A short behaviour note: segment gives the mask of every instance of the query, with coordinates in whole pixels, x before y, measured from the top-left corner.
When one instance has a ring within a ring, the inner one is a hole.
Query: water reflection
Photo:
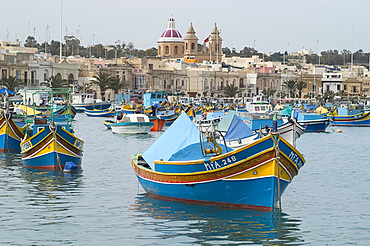
[[[0,153],[0,166],[4,166],[6,167],[22,165],[21,154],[17,153]]]
[[[166,201],[144,195],[137,196],[134,208],[139,214],[133,225],[144,229],[153,228],[157,233],[156,237],[164,239],[180,239],[186,237],[186,242],[191,242],[197,244],[220,244],[253,243],[268,245],[281,245],[289,244],[298,245],[304,243],[299,228],[302,220],[291,218],[287,213],[281,213],[277,210],[270,212],[263,212],[247,210],[243,210],[227,209],[214,206],[190,205],[172,201]],[[143,214],[154,219],[154,221],[143,219]]]
[[[82,174],[82,169],[78,172],[74,173],[65,173],[61,171],[43,171],[35,170],[23,167],[20,173],[21,177],[25,180],[30,184],[34,184],[33,187],[40,191],[46,191],[50,192],[57,191],[66,191],[76,189],[80,187],[82,180],[83,175]]]

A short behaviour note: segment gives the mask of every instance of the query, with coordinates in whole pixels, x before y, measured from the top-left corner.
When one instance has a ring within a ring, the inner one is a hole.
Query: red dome
[[[180,32],[175,29],[175,19],[172,17],[171,16],[168,20],[168,28],[163,32],[158,41],[159,42],[183,42],[183,39],[181,34],[180,33]]]

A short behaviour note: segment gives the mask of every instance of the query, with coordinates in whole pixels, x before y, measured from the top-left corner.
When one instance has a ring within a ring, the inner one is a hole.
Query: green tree
[[[52,40],[50,44],[50,48],[49,46],[50,51],[49,52],[53,55],[59,55],[60,51],[60,43],[61,42]]]
[[[225,89],[224,87],[225,96],[228,97],[235,97],[235,96],[239,91],[238,87],[233,84],[229,85],[226,85]]]
[[[24,46],[27,47],[37,48],[38,47],[37,42],[35,38],[31,36],[28,36],[25,42]]]
[[[327,100],[332,100],[334,98],[335,94],[333,91],[329,90],[330,91],[326,91],[323,96],[324,99]]]
[[[344,97],[349,95],[343,90],[341,90],[337,92],[334,94],[337,96]]]
[[[290,98],[294,98],[295,93],[296,89],[296,81],[294,80],[286,80],[288,81],[284,81],[282,85],[283,87],[287,88],[288,92],[289,92],[289,96]]]
[[[93,76],[94,80],[91,80],[91,83],[96,85],[100,88],[100,92],[102,100],[104,101],[105,99],[105,91],[108,89],[110,89],[110,85],[113,79],[114,81],[115,77],[110,76],[108,73],[104,72],[99,72],[98,74]]]
[[[65,87],[69,85],[67,81],[62,79],[58,76],[51,76],[50,78],[46,80],[48,82],[41,82],[40,85],[49,86],[47,87],[54,88],[60,88]]]
[[[76,36],[70,35],[68,36],[64,36],[64,38],[66,45],[67,52],[67,56],[72,55],[72,56],[78,54],[79,54],[80,40],[75,37]]]
[[[16,91],[14,91],[16,87],[21,85],[25,85],[22,81],[13,76],[9,76],[8,78],[4,78],[1,80],[1,84],[7,88],[7,89],[12,91],[14,92]]]
[[[283,99],[288,95],[286,93],[282,91],[278,91],[277,93],[277,97]]]
[[[296,84],[296,89],[298,90],[299,94],[299,98],[301,98],[301,94],[303,89],[306,88],[307,88],[307,83],[303,81],[298,81]]]
[[[273,98],[274,93],[275,95],[276,90],[269,88],[265,89],[262,90],[262,94],[263,94],[268,97],[268,102],[272,96]]]
[[[121,81],[122,80],[118,77],[112,77],[110,82],[108,86],[108,88],[113,90],[115,93],[116,94],[118,93],[120,89],[123,89],[126,85],[125,80]],[[124,76],[123,78],[125,78]]]

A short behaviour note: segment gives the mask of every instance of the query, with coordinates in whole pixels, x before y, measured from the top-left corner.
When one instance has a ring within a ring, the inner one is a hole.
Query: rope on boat
[[[269,134],[272,139],[274,143],[274,146],[276,158],[277,171],[278,181],[278,190],[279,208],[280,213],[281,211],[281,195],[280,178],[280,165],[279,146],[278,144],[280,140],[279,134],[274,134],[274,136],[270,130],[270,132]]]
[[[60,171],[64,171],[63,170],[60,163],[60,159],[57,149],[58,148],[57,141],[56,126],[54,122],[52,122],[51,124],[50,122],[49,128],[53,134],[53,138],[55,139],[56,148],[55,153],[56,151],[57,161]]]

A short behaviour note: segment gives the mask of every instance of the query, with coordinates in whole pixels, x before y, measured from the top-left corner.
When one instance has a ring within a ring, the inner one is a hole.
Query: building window
[[[165,46],[165,54],[169,54],[169,46]]]
[[[243,78],[240,78],[239,84],[239,88],[243,88],[244,87]]]
[[[330,86],[328,84],[326,90],[327,91],[331,90],[330,89]]]
[[[195,44],[193,42],[191,45],[191,50],[194,50],[195,48]]]
[[[356,93],[356,86],[353,86],[353,92]]]
[[[313,85],[312,90],[314,92],[316,92],[316,85]]]
[[[149,64],[149,69],[153,69],[153,64]]]
[[[339,91],[341,86],[340,85],[339,83],[337,86],[337,91]]]
[[[177,55],[178,53],[178,46],[175,46],[174,49],[174,54]]]

